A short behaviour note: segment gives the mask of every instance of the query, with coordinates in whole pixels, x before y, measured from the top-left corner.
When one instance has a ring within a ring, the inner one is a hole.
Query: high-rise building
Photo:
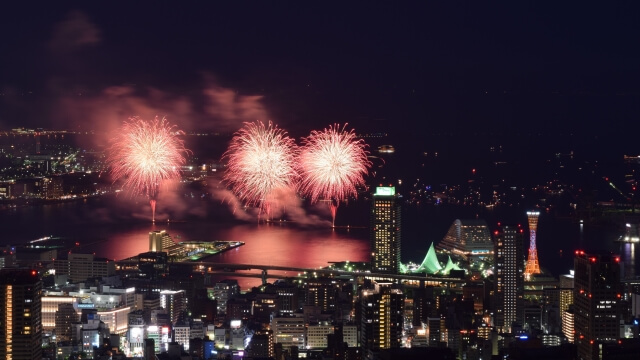
[[[504,226],[501,232],[497,231],[497,235],[495,255],[495,269],[494,273],[495,279],[495,310],[494,312],[496,328],[500,331],[505,332],[510,332],[514,322],[521,324],[523,323],[523,312],[524,304],[523,300],[524,290],[524,264],[522,234],[516,227]]]
[[[570,307],[573,303],[574,275],[573,269],[569,274],[561,275],[559,279],[559,308],[561,319],[562,332],[567,338],[569,342],[573,342],[573,310],[569,311]]]
[[[28,269],[1,269],[0,275],[0,358],[10,360],[21,360],[42,359],[41,298],[42,294],[42,283],[36,270]]]
[[[486,222],[478,219],[468,220],[464,220],[456,219],[450,227],[447,233],[437,246],[437,250],[443,250],[447,252],[465,257],[470,256],[488,256],[492,254],[494,250],[490,232]]]
[[[404,319],[404,307],[405,297],[402,290],[392,287],[392,283],[373,283],[373,289],[368,289],[362,290],[361,297],[361,346],[367,359],[374,359],[381,350],[395,348],[399,348],[402,341],[402,334]]]
[[[371,212],[371,247],[372,251],[371,260],[372,272],[379,273],[386,273],[395,274],[399,272],[399,266],[401,262],[401,208],[398,200],[398,196],[395,191],[395,187],[377,187],[376,191],[373,195],[373,200]]]
[[[160,231],[153,231],[149,233],[149,252],[167,252],[167,249],[173,245],[175,245],[171,237],[164,229]]]
[[[527,279],[534,274],[540,274],[541,272],[539,265],[537,251],[536,238],[539,212],[535,211],[531,211],[527,213],[530,236],[530,245],[526,267],[524,274]]]
[[[574,328],[575,332],[574,341],[577,347],[578,358],[588,360],[601,358],[600,350],[602,344],[616,342],[620,334],[619,326],[621,293],[620,278],[620,257],[609,253],[586,253],[582,251],[576,251],[574,262]]]
[[[166,311],[169,316],[171,323],[174,324],[177,322],[182,314],[186,309],[186,295],[184,290],[164,290],[160,292],[160,306]]]

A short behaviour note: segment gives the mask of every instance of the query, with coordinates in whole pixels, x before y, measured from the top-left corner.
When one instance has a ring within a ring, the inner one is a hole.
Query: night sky
[[[106,129],[131,116],[164,116],[188,131],[235,131],[243,121],[272,120],[295,135],[336,122],[348,122],[362,132],[382,131],[421,139],[429,134],[458,132],[515,135],[524,133],[599,135],[599,145],[633,143],[640,128],[640,6],[635,2],[604,2],[586,5],[581,2],[516,2],[498,7],[483,0],[442,6],[423,1],[393,2],[188,2],[134,2],[87,2],[7,3],[0,6],[0,131],[16,126],[79,129]]]

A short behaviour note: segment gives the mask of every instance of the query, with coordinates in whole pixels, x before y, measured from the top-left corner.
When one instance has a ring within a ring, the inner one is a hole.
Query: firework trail
[[[145,121],[135,116],[125,121],[117,134],[112,140],[107,161],[111,168],[111,173],[115,180],[124,179],[123,187],[127,189],[133,194],[140,194],[149,197],[152,213],[152,221],[155,221],[155,208],[157,195],[164,180],[180,179],[180,166],[186,162],[183,153],[187,152],[184,146],[184,142],[177,137],[183,133],[170,125],[164,118],[160,119],[156,118],[152,121]]]
[[[301,175],[301,192],[310,197],[311,203],[315,203],[319,200],[326,200],[330,202],[332,217],[332,224],[335,224],[335,218],[338,205],[350,196],[357,196],[357,187],[365,184],[364,178],[371,164],[367,157],[366,145],[363,140],[357,140],[353,130],[347,131],[346,124],[341,128],[338,123],[322,131],[312,131],[310,135],[303,140],[299,166]]]
[[[266,125],[260,121],[245,123],[244,127],[235,133],[223,158],[228,159],[228,166],[224,179],[230,187],[232,191],[246,206],[259,206],[260,212],[264,212],[269,220],[271,213],[271,207],[282,190],[296,188],[298,176],[295,170],[294,160],[297,153],[297,147],[293,139],[288,136],[286,132],[270,122]]]

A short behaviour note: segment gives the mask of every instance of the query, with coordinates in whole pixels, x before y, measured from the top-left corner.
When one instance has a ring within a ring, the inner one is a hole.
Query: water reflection
[[[337,232],[330,229],[302,229],[279,225],[249,224],[226,227],[214,224],[198,223],[181,223],[168,225],[142,225],[138,228],[120,231],[116,227],[107,240],[87,244],[83,246],[83,251],[92,251],[99,255],[112,259],[121,259],[139,254],[148,250],[148,232],[154,230],[166,230],[173,237],[174,241],[211,241],[216,240],[245,242],[244,246],[209,258],[206,260],[227,263],[244,263],[270,265],[284,265],[298,267],[324,267],[331,261],[368,261],[369,247],[366,230],[361,229],[342,232]],[[242,288],[258,285],[261,280],[248,278],[237,278]]]

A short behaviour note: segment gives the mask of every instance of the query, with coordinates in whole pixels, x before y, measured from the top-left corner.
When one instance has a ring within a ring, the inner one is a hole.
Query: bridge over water
[[[218,275],[245,277],[259,277],[263,279],[264,284],[267,278],[272,278],[293,277],[309,275],[323,275],[359,278],[357,277],[383,280],[390,280],[407,283],[411,283],[427,285],[446,285],[467,283],[469,280],[451,277],[421,276],[417,275],[374,273],[364,271],[348,271],[336,269],[318,268],[307,268],[277,265],[251,264],[223,263],[212,261],[196,261],[192,262],[181,262],[176,264],[187,266],[192,266],[192,270],[196,272],[201,272]],[[129,260],[117,261],[118,264],[127,265],[137,265],[136,261]],[[295,273],[291,275],[275,274],[269,274],[270,270],[272,272],[292,272]],[[259,271],[256,273],[238,272],[240,271]]]

